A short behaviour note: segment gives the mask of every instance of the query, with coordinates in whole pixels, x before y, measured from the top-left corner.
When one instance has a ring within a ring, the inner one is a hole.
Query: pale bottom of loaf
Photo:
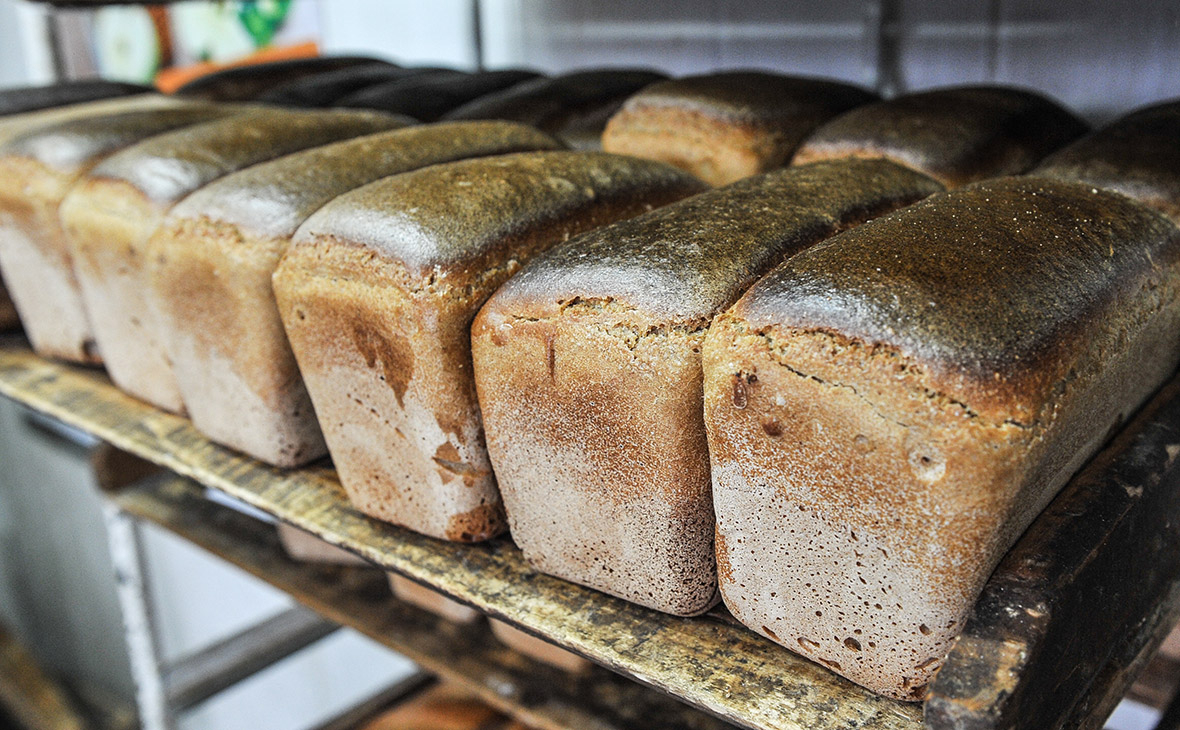
[[[349,566],[367,566],[372,564],[357,555],[334,545],[306,531],[284,523],[276,523],[276,530],[280,543],[287,555],[296,561]]]
[[[104,267],[105,274],[82,271],[79,278],[93,322],[96,337],[104,354],[104,363],[113,382],[124,392],[170,412],[184,415],[185,405],[169,359],[156,334],[157,323],[144,295],[144,284],[138,270],[125,265],[115,264]]]
[[[489,620],[493,634],[505,645],[523,655],[570,673],[584,672],[592,666],[590,661],[578,655],[561,648],[496,619]]]
[[[235,371],[235,362],[219,353],[205,349],[178,331],[167,335],[176,377],[187,409],[195,427],[211,439],[269,464],[285,468],[300,466],[328,454],[311,401],[297,372],[285,386],[264,396]]]
[[[478,620],[481,615],[479,611],[405,577],[392,572],[387,575],[393,595],[400,600],[420,608],[454,623],[469,624]]]
[[[322,373],[311,367],[303,371],[330,451],[344,487],[352,503],[365,514],[441,539],[469,542],[485,539],[503,531],[503,509],[489,471],[459,474],[445,465],[465,463],[454,451],[433,410],[417,402],[410,390],[403,391],[401,407],[397,406],[395,391],[361,360],[356,367],[333,367]],[[440,452],[435,461],[428,466],[419,454]],[[412,437],[418,440],[417,448],[396,444]],[[403,424],[394,420],[400,412]]]
[[[71,270],[64,268],[58,260],[45,257],[37,246],[16,228],[6,227],[0,230],[0,269],[21,321],[35,351],[43,356],[85,363],[97,363],[101,361],[77,283]]]
[[[528,561],[542,572],[584,585],[650,608],[677,615],[698,615],[718,601],[712,546],[713,515],[707,504],[670,504],[656,491],[624,499],[598,495],[584,477],[588,472],[570,445],[558,450],[550,443],[519,432],[512,450],[521,462],[510,467],[523,491],[502,484],[512,535]]]

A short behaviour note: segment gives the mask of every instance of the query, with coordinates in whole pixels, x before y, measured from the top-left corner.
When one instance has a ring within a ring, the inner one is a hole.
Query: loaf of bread
[[[499,290],[482,309],[471,330],[474,367],[488,447],[515,541],[535,568],[670,614],[693,615],[706,611],[717,599],[708,457],[703,417],[700,347],[712,316],[734,302],[748,285],[787,256],[862,221],[927,196],[942,187],[926,177],[884,161],[850,161],[779,170],[744,180],[582,236],[539,256]],[[554,515],[578,515],[577,519],[554,519]]]
[[[1033,178],[1003,178],[944,193],[840,235],[791,258],[750,289],[733,307],[714,321],[704,345],[705,405],[717,522],[717,556],[722,596],[735,617],[754,630],[877,692],[905,700],[922,699],[927,684],[944,660],[985,581],[1003,554],[1072,474],[1176,367],[1180,355],[1180,232],[1166,218],[1119,195],[1076,184]]]
[[[644,69],[610,68],[577,71],[549,78],[541,78],[518,84],[505,90],[478,98],[447,113],[443,118],[453,120],[501,119],[528,124],[557,137],[576,149],[597,149],[601,147],[601,137],[607,121],[617,112],[627,98],[646,86],[668,78],[664,74]]]
[[[395,80],[359,91],[340,100],[337,105],[344,107],[366,108],[407,115],[423,122],[435,121],[456,107],[483,96],[538,77],[539,73],[523,70],[498,70],[473,73],[465,73],[454,71],[437,71]]]
[[[375,64],[352,67],[308,76],[279,86],[258,96],[257,102],[308,108],[332,106],[342,99],[363,89],[393,81],[447,70],[436,68],[408,68],[386,64]]]
[[[840,82],[751,71],[731,71],[669,80],[652,84],[630,98],[606,126],[602,142],[604,150],[669,162],[716,186],[786,165],[799,142],[817,126],[843,111],[874,101],[878,97],[866,90]]]
[[[527,258],[579,232],[643,212],[701,190],[701,184],[679,170],[657,163],[601,153],[550,151],[517,154],[454,162],[384,179],[335,199],[310,218],[300,229],[274,276],[274,288],[282,319],[343,486],[356,507],[366,514],[439,538],[473,543],[504,531],[504,511],[487,458],[472,373],[469,326],[478,308]]]
[[[393,67],[394,65],[382,60],[368,57],[343,56],[292,59],[265,63],[234,66],[201,76],[179,87],[175,92],[178,96],[215,101],[251,101],[279,86],[304,78],[323,73],[330,73],[344,69],[373,66]]]
[[[497,619],[488,619],[492,632],[504,645],[517,652],[535,660],[569,673],[581,673],[593,666],[589,660]]]
[[[1175,222],[1180,222],[1180,101],[1172,101],[1138,110],[1075,142],[1046,159],[1032,171],[1033,175],[1076,181],[1118,192],[1161,211]]]
[[[181,413],[183,406],[172,370],[154,329],[153,313],[146,304],[146,274],[142,266],[145,243],[173,204],[194,190],[232,171],[302,149],[402,125],[404,121],[377,113],[274,110],[255,110],[145,140],[103,160],[74,186],[61,205],[60,216],[94,333],[110,376],[126,392],[168,410]]]
[[[1040,94],[1017,88],[992,86],[971,86],[937,89],[904,95],[849,111],[818,128],[800,146],[794,157],[795,164],[851,157],[888,159],[933,177],[951,188],[984,179],[1025,172],[1042,158],[1085,133],[1088,126],[1064,107]]]
[[[478,620],[482,614],[473,608],[450,598],[434,590],[398,574],[390,572],[388,578],[392,593],[398,599],[457,624],[471,624]]]
[[[338,142],[249,167],[205,186],[177,205],[146,245],[147,306],[158,314],[159,334],[194,425],[210,438],[281,468],[299,465],[327,454],[321,432],[280,320],[270,278],[299,224],[332,198],[382,177],[457,159],[531,150],[560,148],[556,140],[523,125],[500,122],[460,122],[405,128]]]
[[[62,82],[49,85],[16,87],[0,90],[0,116],[5,116],[111,98],[150,93],[153,89],[142,85],[95,79]]]
[[[205,103],[184,103],[154,109],[95,116],[87,115],[46,125],[38,125],[0,145],[0,269],[34,349],[39,355],[79,362],[99,362],[92,330],[84,307],[57,211],[68,190],[87,170],[112,152],[155,134],[224,116],[233,108]]]

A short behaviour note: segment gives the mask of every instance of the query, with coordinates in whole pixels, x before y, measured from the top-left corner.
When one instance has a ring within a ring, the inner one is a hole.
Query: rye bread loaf
[[[734,302],[749,284],[786,257],[845,228],[927,196],[942,187],[926,177],[885,161],[851,161],[785,169],[743,180],[576,238],[536,258],[492,297],[473,323],[472,342],[476,380],[489,450],[515,542],[537,569],[667,613],[695,616],[717,601],[709,470],[703,415],[700,347],[712,316]],[[554,515],[578,515],[577,519],[554,519]]]
[[[183,405],[171,366],[156,333],[153,311],[147,306],[144,249],[149,238],[172,205],[201,186],[238,169],[313,146],[399,126],[405,121],[375,112],[264,110],[252,111],[145,140],[105,159],[76,184],[61,204],[60,215],[87,311],[105,364],[114,383],[128,393],[172,412],[183,412]]]
[[[258,96],[257,102],[308,108],[332,106],[340,100],[363,89],[393,81],[447,70],[436,68],[408,68],[386,64],[375,64],[348,68],[312,75],[279,86]]]
[[[1180,224],[1180,99],[1138,110],[1077,141],[1052,155],[1031,171],[1032,175],[1080,182],[1118,192],[1160,211]]]
[[[1043,95],[1022,89],[996,86],[969,86],[937,89],[908,94],[851,110],[819,127],[800,146],[794,156],[794,164],[851,157],[888,159],[933,177],[951,188],[987,178],[1024,173],[1042,158],[1085,133],[1088,126],[1068,110]]]
[[[147,306],[158,314],[158,332],[194,425],[212,439],[282,468],[299,465],[326,455],[326,446],[280,319],[270,277],[300,224],[330,199],[382,177],[463,158],[560,147],[554,139],[522,125],[500,122],[459,122],[405,128],[333,143],[253,166],[205,186],[176,205],[146,246]]]
[[[986,579],[1003,554],[1072,474],[1175,368],[1180,355],[1180,231],[1164,217],[1119,195],[1080,185],[1036,178],[1004,178],[941,194],[805,250],[774,270],[714,322],[704,345],[705,405],[717,522],[717,554],[722,596],[735,617],[753,629],[879,693],[906,700],[919,700],[950,648]]]
[[[100,360],[58,216],[58,208],[71,186],[100,160],[119,149],[156,134],[229,115],[234,108],[206,103],[183,103],[106,115],[86,115],[46,125],[38,125],[0,145],[0,270],[35,351],[42,356],[94,363]]]
[[[104,99],[151,93],[152,89],[142,85],[96,79],[61,82],[48,85],[15,87],[0,90],[0,116],[4,116],[84,103]]]
[[[669,80],[649,85],[629,99],[607,125],[602,140],[604,150],[668,162],[688,171],[712,185],[721,185],[786,165],[799,142],[817,126],[843,111],[877,100],[877,95],[855,86],[834,81],[751,71],[731,71]]]
[[[233,66],[201,76],[177,88],[175,94],[183,97],[216,101],[251,101],[279,86],[304,78],[351,68],[379,66],[394,67],[391,63],[370,57],[348,56],[333,56],[292,59],[256,64]]]
[[[345,107],[366,108],[407,115],[423,122],[435,121],[456,107],[483,96],[538,77],[538,72],[510,69],[469,73],[450,71],[438,71],[395,80],[359,91],[340,100],[337,105]]]
[[[472,374],[469,325],[480,305],[531,256],[577,233],[643,212],[701,190],[700,182],[664,164],[607,154],[553,151],[515,154],[449,163],[384,179],[335,199],[301,226],[273,279],[281,316],[345,490],[356,507],[367,514],[439,538],[469,542],[491,538],[505,530],[503,509],[487,458]]]
[[[601,149],[601,138],[607,122],[630,96],[647,86],[667,78],[665,74],[643,69],[607,68],[577,71],[549,78],[538,78],[476,99],[447,113],[443,118],[450,120],[500,119],[528,124],[557,137],[576,149]]]

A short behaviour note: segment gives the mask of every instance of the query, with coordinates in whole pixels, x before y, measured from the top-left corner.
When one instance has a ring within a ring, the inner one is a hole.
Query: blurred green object
[[[287,18],[293,0],[256,0],[256,2],[243,3],[240,8],[238,14],[243,26],[253,39],[257,47],[262,47],[268,45]]]

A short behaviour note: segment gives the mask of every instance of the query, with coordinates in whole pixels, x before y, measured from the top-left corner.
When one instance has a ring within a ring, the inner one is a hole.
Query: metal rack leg
[[[110,502],[103,502],[103,515],[107,530],[109,548],[116,576],[116,590],[123,616],[125,639],[136,689],[136,701],[143,730],[177,730],[176,717],[170,706],[163,678],[163,665],[158,647],[158,638],[155,633],[154,611],[148,591],[147,574],[142,551],[142,539],[138,522]]]

